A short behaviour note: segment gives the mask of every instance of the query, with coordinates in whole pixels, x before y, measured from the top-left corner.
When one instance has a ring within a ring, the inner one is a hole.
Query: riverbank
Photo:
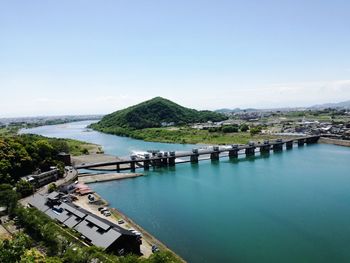
[[[190,144],[215,144],[219,145],[230,144],[245,144],[251,141],[260,141],[273,139],[282,137],[269,134],[260,134],[252,135],[248,132],[235,132],[231,133],[217,132],[212,132],[209,130],[199,130],[188,127],[178,127],[156,128],[150,128],[134,130],[122,128],[115,128],[117,129],[108,128],[98,129],[93,126],[90,126],[97,131],[109,134],[128,137],[149,142],[171,143]]]
[[[334,139],[322,137],[319,139],[319,143],[330,144],[341,146],[350,147],[350,141],[344,140]]]
[[[80,165],[84,163],[90,163],[107,162],[120,161],[121,159],[115,156],[107,154],[98,154],[94,153],[96,154],[82,155],[72,156],[72,163],[75,165]]]
[[[58,140],[64,141],[68,144],[69,152],[70,152],[72,156],[87,155],[103,154],[103,150],[101,145],[95,144],[77,140],[69,139],[65,139],[61,138]]]
[[[80,174],[78,177],[78,181],[84,183],[88,184],[89,183],[102,182],[118,180],[130,178],[135,178],[144,175],[141,173],[109,173],[105,174],[92,174],[94,175],[86,174]]]

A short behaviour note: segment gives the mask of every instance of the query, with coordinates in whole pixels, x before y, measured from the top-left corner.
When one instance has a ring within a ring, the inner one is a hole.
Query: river
[[[349,262],[350,258],[350,163],[350,148],[321,144],[316,144],[278,153],[273,153],[268,157],[241,158],[235,162],[223,157],[219,162],[203,161],[196,165],[180,164],[173,168],[151,170],[142,177],[118,181],[92,184],[92,188],[110,202],[111,206],[116,207],[166,244],[173,250],[189,262]],[[122,156],[128,155],[133,150],[159,149],[164,150],[180,150],[191,149],[193,145],[150,143],[86,130],[86,125],[90,122],[78,122],[67,124],[34,128],[26,131],[51,137],[60,137],[78,139],[102,145],[106,153]]]

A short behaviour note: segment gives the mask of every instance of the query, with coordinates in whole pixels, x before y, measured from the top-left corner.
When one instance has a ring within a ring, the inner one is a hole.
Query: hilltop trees
[[[59,166],[62,172],[62,164],[57,159],[58,152],[67,151],[68,147],[67,143],[59,139],[53,139],[35,135],[21,135],[17,136],[0,138],[0,183],[6,183],[14,185],[21,177],[32,173],[36,169],[43,171],[49,170],[50,166]],[[25,189],[26,185],[22,182],[18,185],[22,194],[26,195],[30,189]]]

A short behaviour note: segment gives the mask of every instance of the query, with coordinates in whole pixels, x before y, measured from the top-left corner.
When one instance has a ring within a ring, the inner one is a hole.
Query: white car
[[[106,216],[106,217],[111,216],[111,215],[110,211],[106,211],[102,214]]]

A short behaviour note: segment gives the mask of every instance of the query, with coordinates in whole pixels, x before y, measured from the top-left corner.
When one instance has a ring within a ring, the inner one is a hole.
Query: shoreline
[[[141,232],[146,241],[151,244],[155,244],[156,246],[162,250],[165,250],[171,252],[178,259],[182,262],[187,262],[163,243],[139,225],[136,223],[129,217],[116,208],[114,208],[114,207],[110,209],[113,214],[121,218],[135,229],[136,229],[140,232]],[[105,201],[105,199],[101,198],[100,194],[99,196],[101,200]]]
[[[331,144],[339,146],[348,147],[350,147],[350,141],[345,140],[333,139],[324,137],[320,137],[319,142],[320,143],[327,144]]]
[[[86,196],[79,196],[77,201],[73,202],[80,206],[97,215],[97,216],[101,216],[98,211],[98,207],[104,206],[108,207],[112,215],[111,217],[104,218],[116,224],[125,229],[134,229],[140,232],[143,236],[142,240],[141,251],[144,254],[140,257],[148,258],[153,254],[151,249],[152,245],[156,245],[160,250],[167,251],[171,253],[181,262],[187,262],[163,243],[135,222],[129,217],[120,211],[116,208],[110,206],[109,202],[105,199],[98,193],[94,192],[94,194],[97,198],[98,202],[94,204],[89,203]],[[125,223],[121,224],[117,223],[121,218]]]

